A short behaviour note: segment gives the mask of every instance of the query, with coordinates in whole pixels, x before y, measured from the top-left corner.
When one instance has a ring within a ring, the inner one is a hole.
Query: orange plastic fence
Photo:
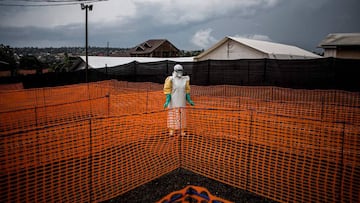
[[[49,201],[68,202],[98,202],[113,198],[174,170],[180,167],[219,181],[263,196],[281,202],[360,202],[360,193],[360,97],[359,93],[318,90],[295,90],[272,87],[238,87],[234,86],[192,87],[192,96],[196,106],[186,109],[186,128],[172,133],[167,129],[168,111],[163,109],[164,97],[161,84],[106,81],[102,82],[52,88],[46,88],[0,92],[1,186],[0,199],[6,202],[45,202]]]
[[[23,84],[21,83],[14,83],[12,84],[1,84],[0,87],[0,92],[5,91],[18,90],[23,89]]]
[[[360,189],[356,182],[360,181],[359,170],[359,160],[360,132],[359,127],[342,123],[331,123],[252,112],[240,111],[212,110],[205,114],[194,110],[189,118],[195,119],[190,121],[192,131],[187,135],[183,137],[182,162],[184,168],[217,180],[281,202],[331,202],[341,200],[345,202],[358,202]],[[346,191],[350,196],[342,195]],[[351,192],[343,188],[351,188]],[[350,139],[352,143],[351,148],[349,144]]]

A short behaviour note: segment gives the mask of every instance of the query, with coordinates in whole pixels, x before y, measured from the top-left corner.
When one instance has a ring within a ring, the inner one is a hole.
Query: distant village
[[[0,44],[0,72],[3,72],[0,76],[23,75],[58,71],[65,72],[70,70],[74,62],[79,59],[80,56],[85,56],[86,54],[85,47],[59,47],[61,48],[47,47],[42,48],[34,47],[11,47],[6,45]],[[88,56],[126,57],[130,57],[130,51],[135,48],[132,48],[97,47],[88,47]],[[188,51],[182,50],[178,50],[175,57],[186,57],[195,56],[201,53],[203,50]],[[17,70],[13,70],[15,66]]]

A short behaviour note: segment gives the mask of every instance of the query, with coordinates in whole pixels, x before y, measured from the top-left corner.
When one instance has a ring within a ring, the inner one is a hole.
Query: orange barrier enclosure
[[[186,128],[171,134],[167,128],[168,111],[163,109],[164,97],[161,84],[120,82],[111,80],[100,82],[59,87],[4,91],[0,91],[1,187],[0,198],[5,202],[100,202],[113,198],[166,174],[180,167],[241,189],[281,202],[360,202],[360,96],[359,92],[350,92],[330,90],[298,90],[274,87],[214,86],[210,87],[192,86],[191,94],[196,106],[186,108]]]

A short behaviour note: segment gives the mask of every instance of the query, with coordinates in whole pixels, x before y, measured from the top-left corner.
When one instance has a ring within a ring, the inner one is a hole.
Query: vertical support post
[[[264,62],[264,66],[263,79],[263,84],[266,84],[266,74],[267,64],[267,60],[265,57]]]
[[[248,72],[247,70],[248,74],[247,73],[248,76],[248,81],[247,85],[251,85],[250,82],[250,62],[251,61],[247,60],[247,66]]]
[[[137,61],[135,61],[134,64],[134,74],[133,72],[135,80],[137,82],[138,81],[137,72]]]
[[[106,63],[105,65],[105,69],[106,79],[109,79],[108,72],[108,67]]]
[[[207,77],[207,85],[210,85],[210,65],[211,67],[210,63],[210,59],[208,59],[207,70],[207,74],[208,72]]]
[[[88,10],[92,11],[93,5],[86,5],[82,3],[81,5],[81,9],[84,10],[85,10],[85,48],[86,56],[85,73],[85,81],[87,84],[88,80]]]
[[[85,81],[87,84],[88,98],[90,106],[90,117],[92,116],[91,107],[90,94],[88,80],[88,10],[90,10],[91,11],[93,7],[92,5],[86,5],[82,3],[81,5],[81,9],[84,10],[85,10],[85,39],[85,46],[86,58],[85,75]]]
[[[110,115],[110,93],[108,92],[109,93],[105,96],[107,96],[108,104],[108,113],[107,111],[108,118]]]
[[[180,123],[180,132],[176,132],[178,133],[178,147],[179,147],[178,151],[179,157],[178,156],[179,160],[179,164],[181,168],[182,166],[182,132],[184,129],[182,127],[183,123],[182,122],[182,118],[183,108],[187,108],[185,107],[181,107],[176,110],[179,111]]]
[[[35,120],[36,126],[38,126],[37,113],[37,109],[39,105],[38,102],[38,91],[35,91],[35,107],[34,111],[35,115]]]
[[[149,95],[148,95],[149,93],[149,89],[147,89],[146,96],[146,113],[148,113],[148,105]]]
[[[247,159],[247,161],[246,168],[247,166],[246,173],[246,181],[245,190],[248,190],[250,182],[249,183],[250,173],[250,168],[251,154],[250,156],[252,144],[251,137],[252,139],[253,122],[254,110],[250,110],[250,127],[248,141]]]
[[[169,75],[169,60],[166,60],[166,76]]]
[[[342,138],[341,155],[341,163],[340,161],[341,172],[339,180],[339,184],[337,185],[340,185],[338,193],[339,195],[338,202],[344,202],[342,201],[343,197],[343,190],[344,180],[343,180],[345,168],[344,165],[344,151],[345,135],[346,123],[344,120],[343,125],[342,134]]]
[[[86,60],[85,75],[85,82],[88,83],[88,6],[86,6],[85,9],[86,16],[85,19],[86,17],[85,28],[85,36],[86,34],[85,39],[86,37],[85,44]]]
[[[324,100],[324,96],[322,96],[321,99],[321,121],[323,121],[324,115],[324,102],[325,104]]]
[[[92,188],[93,180],[92,182],[93,177],[93,173],[92,166],[93,166],[92,159],[92,123],[91,118],[88,119],[89,123],[89,155],[88,159],[89,169],[89,195],[90,201],[88,202],[93,202],[92,198],[93,194],[93,186]]]
[[[34,109],[35,117],[35,121],[37,127],[38,125],[38,121],[37,110],[37,106],[36,105]]]
[[[45,122],[47,122],[47,118],[46,105],[45,93],[45,89],[43,88],[42,87],[43,97],[43,108],[44,110]]]

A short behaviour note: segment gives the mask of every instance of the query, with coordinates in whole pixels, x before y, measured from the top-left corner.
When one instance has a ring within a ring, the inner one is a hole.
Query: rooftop
[[[223,44],[228,40],[232,40],[241,44],[252,48],[261,52],[275,57],[280,56],[282,56],[278,58],[284,58],[284,56],[288,56],[287,58],[297,57],[298,58],[321,58],[321,56],[315,54],[295,46],[265,41],[236,37],[227,36],[216,44],[195,58],[200,58],[205,55],[206,55],[219,47]]]
[[[323,40],[320,42],[319,47],[336,46],[349,46],[351,45],[360,46],[360,33],[333,33],[328,35],[327,36],[324,40]]]
[[[228,37],[231,39],[240,43],[248,46],[267,54],[283,55],[300,56],[304,56],[317,58],[321,56],[319,56],[313,53],[300,48],[295,46],[277,43],[265,41],[249,39],[245,38],[233,37]]]

